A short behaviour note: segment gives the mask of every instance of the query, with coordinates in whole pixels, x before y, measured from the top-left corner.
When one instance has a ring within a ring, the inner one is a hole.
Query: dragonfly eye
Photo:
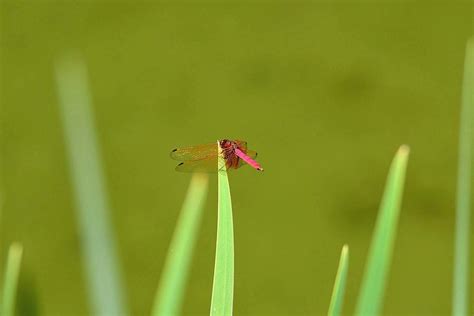
[[[227,148],[231,146],[231,142],[229,140],[225,139],[223,140],[221,140],[220,143],[220,147],[223,148]]]

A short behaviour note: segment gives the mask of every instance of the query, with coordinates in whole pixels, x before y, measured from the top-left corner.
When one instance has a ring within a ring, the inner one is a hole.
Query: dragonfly
[[[176,171],[183,172],[218,172],[218,163],[219,153],[223,156],[225,163],[220,169],[225,168],[229,170],[239,168],[245,164],[247,164],[259,171],[263,171],[263,169],[259,163],[254,160],[257,156],[257,152],[247,149],[247,142],[239,140],[230,140],[226,139],[222,140],[218,140],[219,147],[214,143],[185,147],[173,149],[170,155],[172,159],[182,162],[176,166]]]

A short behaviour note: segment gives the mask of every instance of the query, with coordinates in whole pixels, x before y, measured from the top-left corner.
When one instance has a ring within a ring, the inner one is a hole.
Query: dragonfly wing
[[[245,141],[239,140],[235,140],[235,143],[236,141],[238,147],[244,152],[248,151],[247,150],[247,142]]]
[[[257,155],[257,152],[253,150],[248,150],[246,153],[246,155],[253,159],[256,159]]]
[[[215,173],[218,171],[217,154],[213,157],[199,160],[195,160],[187,161],[181,163],[177,166],[175,170],[181,172],[194,172],[211,173]]]
[[[186,161],[191,161],[200,160],[212,157],[218,157],[218,148],[217,143],[212,143],[210,144],[206,144],[194,146],[178,148],[173,150],[170,155],[172,159],[185,162]]]
[[[201,159],[203,160],[186,161],[179,164],[175,169],[176,171],[181,172],[211,173],[215,173],[220,170],[218,170],[218,162],[217,158]],[[245,164],[240,158],[237,168],[227,168],[227,171],[231,171],[235,169],[239,168]]]

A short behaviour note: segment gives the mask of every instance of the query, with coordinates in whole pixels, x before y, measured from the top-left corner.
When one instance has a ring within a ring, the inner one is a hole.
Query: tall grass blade
[[[349,249],[347,245],[344,245],[342,249],[338,268],[335,281],[328,313],[328,316],[339,316],[341,313],[344,298],[345,288],[347,276],[349,261]]]
[[[456,204],[455,241],[454,266],[452,315],[457,316],[467,316],[469,307],[468,305],[469,297],[469,244],[471,189],[471,183],[473,180],[471,168],[473,161],[472,157],[474,114],[474,39],[471,39],[467,45],[465,60],[463,84],[460,119],[459,142],[458,169]]]
[[[207,194],[208,184],[208,176],[204,174],[194,174],[191,181],[174,233],[168,252],[158,290],[156,294],[152,315],[155,316],[163,316],[176,315],[179,313],[186,281],[188,275],[190,263],[201,219],[202,211]]]
[[[4,316],[14,316],[14,311],[16,296],[18,280],[23,249],[21,245],[17,243],[13,243],[9,249],[6,268],[4,280],[3,295],[2,294],[1,315]]]
[[[127,315],[127,310],[120,272],[115,242],[113,237],[109,215],[110,211],[108,202],[101,158],[94,125],[93,114],[91,108],[91,98],[88,87],[87,72],[86,66],[81,59],[70,56],[59,61],[56,65],[56,80],[59,97],[61,114],[69,163],[69,168],[75,196],[76,210],[81,240],[89,297],[94,315]]]
[[[409,147],[404,145],[400,147],[391,165],[381,203],[365,269],[363,280],[356,307],[356,315],[361,316],[366,316],[379,315],[384,295],[386,282],[392,255],[399,215],[405,177],[406,168],[409,152]]]
[[[210,316],[227,316],[232,315],[233,303],[234,277],[234,251],[233,228],[232,210],[231,197],[227,173],[222,161],[222,157],[220,157],[218,167],[220,171],[218,171],[218,220],[215,265]]]

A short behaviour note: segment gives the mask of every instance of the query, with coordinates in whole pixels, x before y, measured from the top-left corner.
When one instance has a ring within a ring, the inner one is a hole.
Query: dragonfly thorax
[[[237,142],[225,139],[219,142],[219,144],[222,150],[222,154],[224,159],[226,163],[227,168],[238,168],[239,162],[239,157],[235,154],[235,150],[239,147],[237,143]]]

